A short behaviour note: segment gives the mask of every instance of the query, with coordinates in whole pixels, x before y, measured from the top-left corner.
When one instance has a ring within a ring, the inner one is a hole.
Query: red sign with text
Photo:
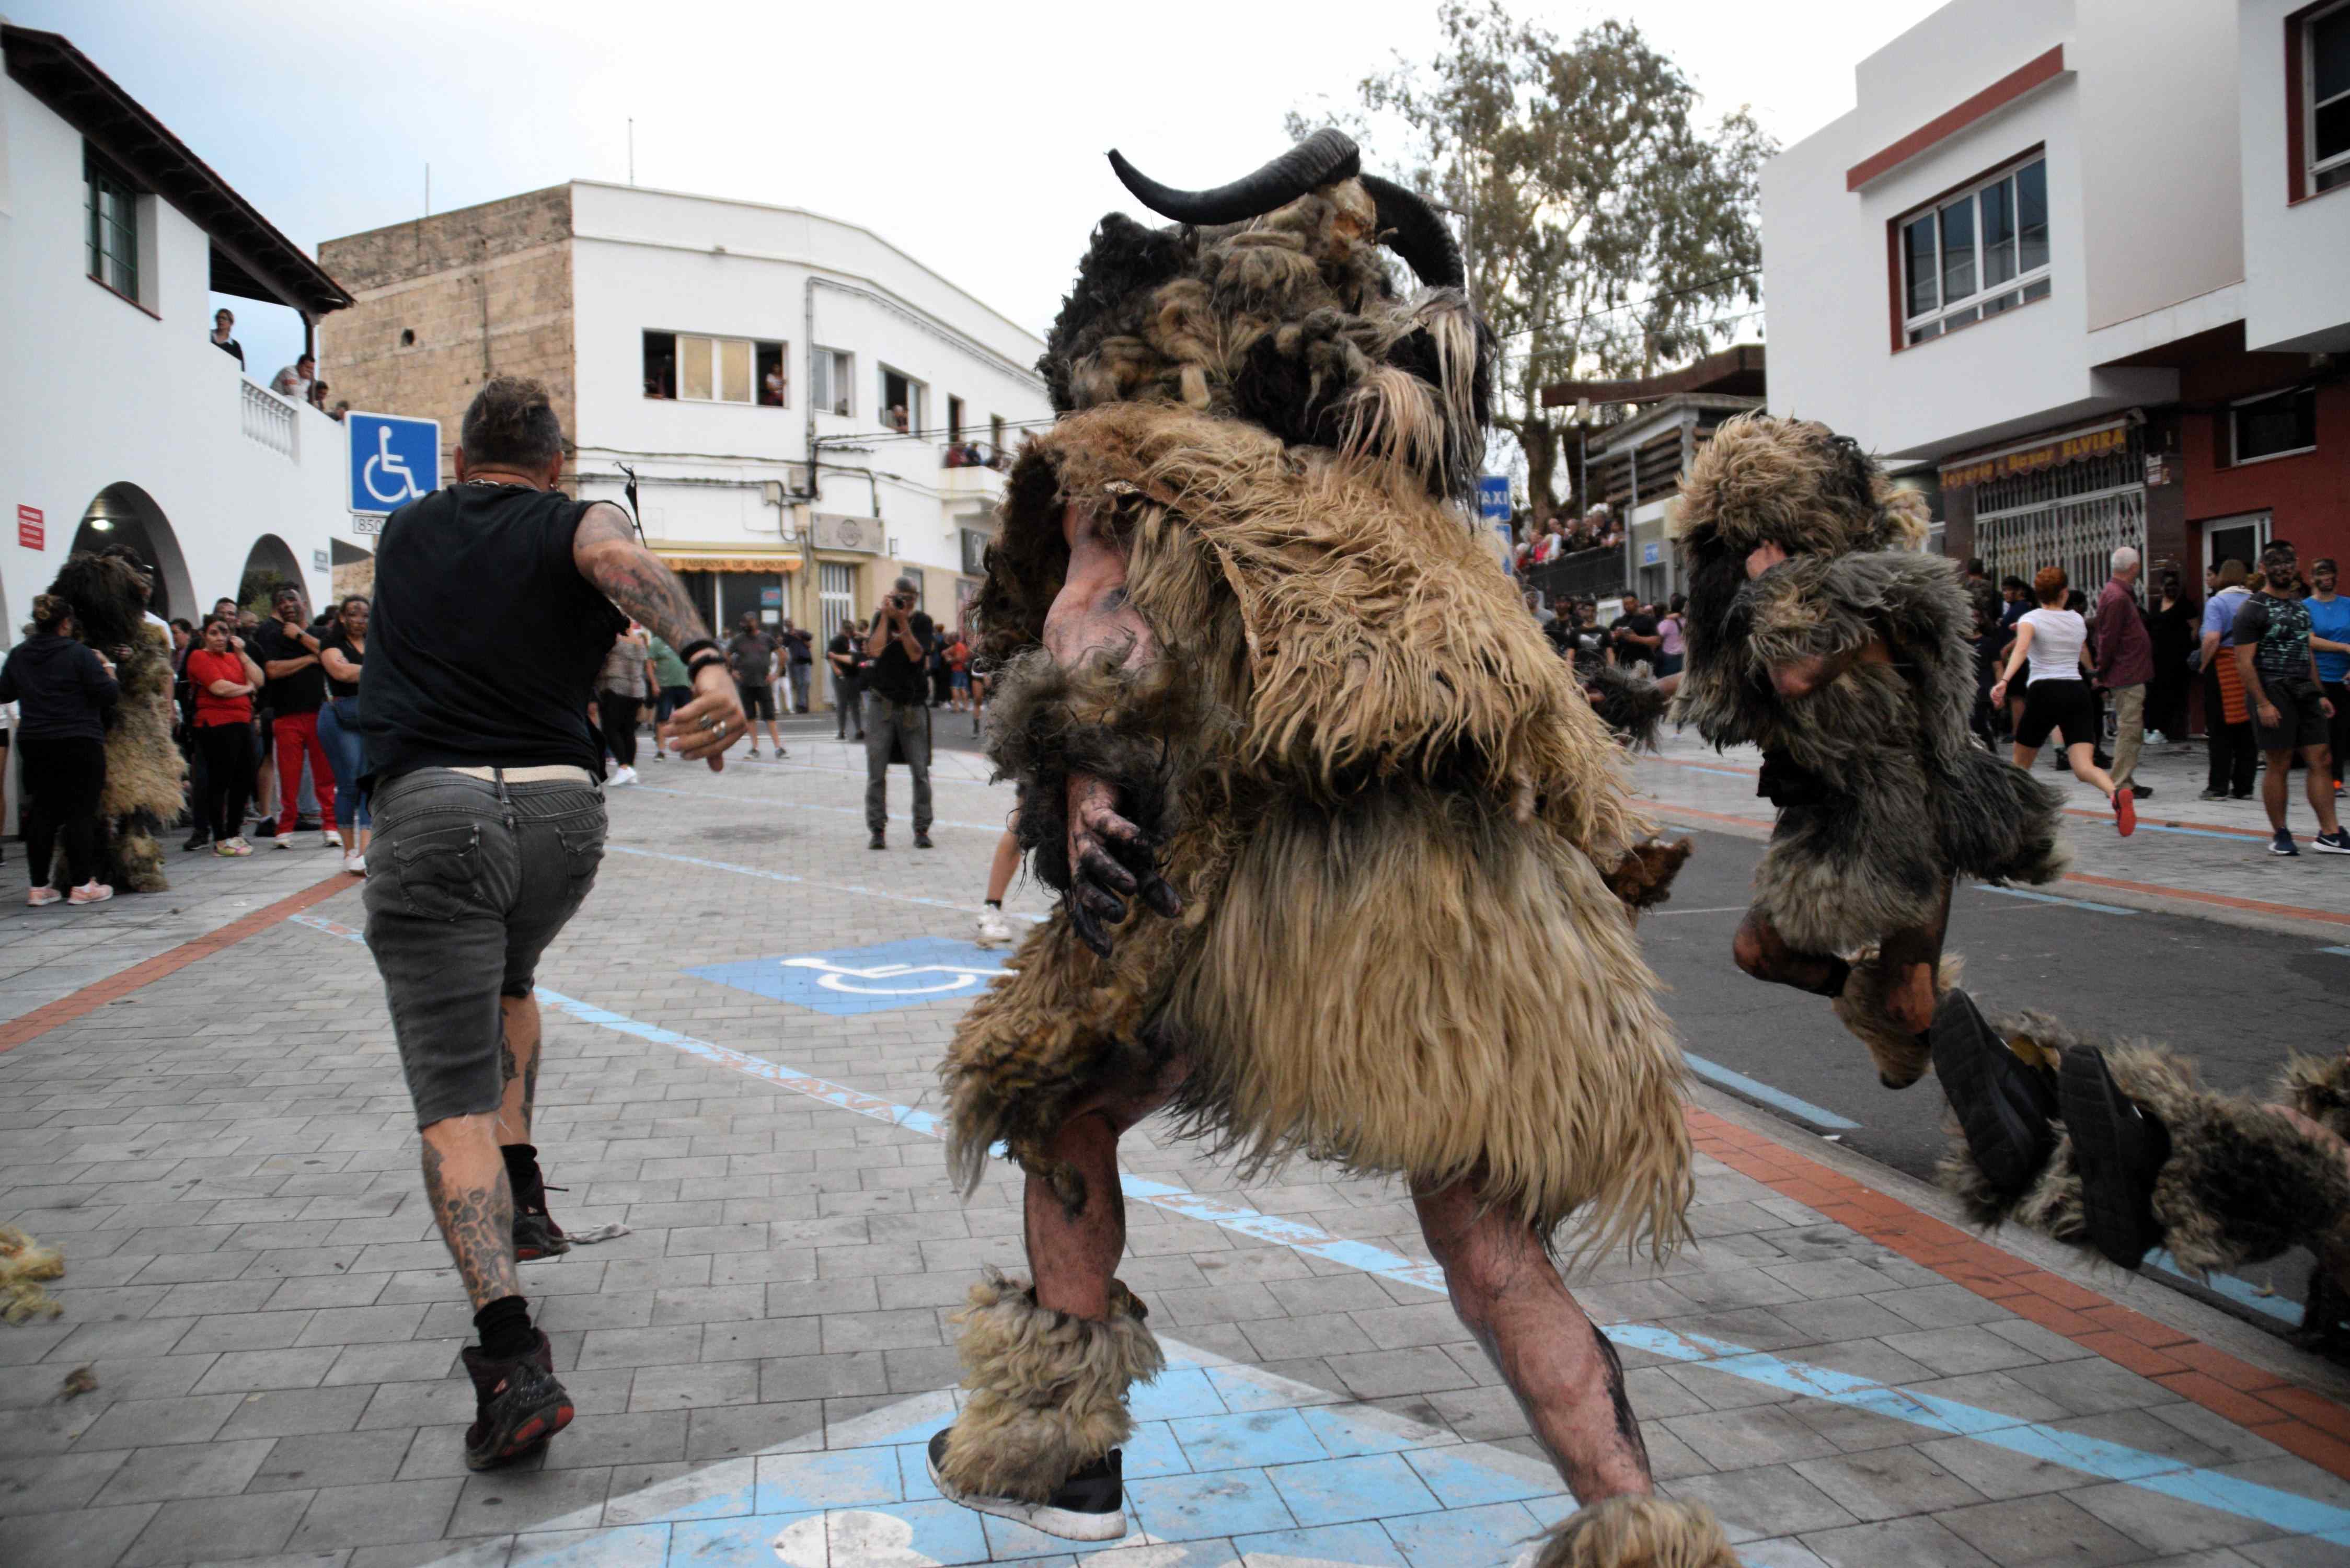
[[[21,504],[16,508],[18,543],[21,547],[36,550],[45,550],[45,530],[44,513],[39,509]]]

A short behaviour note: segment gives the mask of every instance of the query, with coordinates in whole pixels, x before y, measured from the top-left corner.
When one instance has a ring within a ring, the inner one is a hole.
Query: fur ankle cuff
[[[1131,1383],[1152,1381],[1165,1365],[1158,1342],[1144,1323],[1148,1309],[1123,1284],[1113,1281],[1110,1315],[1096,1321],[1039,1307],[1028,1281],[1007,1278],[991,1267],[969,1293],[967,1306],[952,1319],[962,1326],[958,1347],[970,1396],[954,1423],[940,1469],[959,1491],[1042,1502],[1069,1476],[1123,1443],[1133,1430],[1125,1398]]]
[[[1885,971],[1878,955],[1872,950],[1853,963],[1846,987],[1831,1006],[1839,1022],[1866,1046],[1885,1086],[1900,1089],[1917,1082],[1930,1064],[1930,1048],[1924,1034],[1908,1029],[1892,1016],[1887,1004]],[[1959,982],[1964,961],[1956,954],[1944,954],[1939,961],[1935,985],[1936,999]]]
[[[1701,1504],[1624,1494],[1582,1509],[1555,1529],[1536,1561],[1535,1568],[1738,1568],[1738,1563],[1714,1517]]]

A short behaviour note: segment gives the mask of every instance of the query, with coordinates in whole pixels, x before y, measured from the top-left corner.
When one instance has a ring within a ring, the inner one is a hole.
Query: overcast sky
[[[1094,220],[1126,202],[1101,154],[1115,144],[1154,177],[1179,185],[1221,184],[1281,149],[1284,112],[1327,99],[1350,103],[1359,78],[1435,47],[1434,6],[1422,0],[1356,0],[1345,5],[1221,0],[1146,5],[829,5],[576,0],[559,6],[416,0],[325,6],[305,0],[222,0],[202,6],[142,0],[0,0],[11,23],[62,32],[300,245],[412,218],[423,211],[427,163],[434,212],[577,179],[627,180],[631,116],[638,183],[800,207],[867,225],[1035,331],[1048,323]],[[1850,109],[1853,64],[1933,10],[1939,0],[1681,0],[1643,5],[1527,0],[1514,8],[1569,35],[1593,19],[1628,15],[1692,77],[1711,116],[1744,103],[1783,145]],[[235,303],[250,368],[265,378],[299,348],[291,313]]]

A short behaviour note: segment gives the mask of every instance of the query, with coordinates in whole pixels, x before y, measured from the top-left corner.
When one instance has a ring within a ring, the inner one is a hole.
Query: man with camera
[[[914,847],[931,849],[932,800],[926,658],[933,630],[932,619],[917,608],[920,588],[910,576],[900,576],[877,612],[864,648],[870,662],[866,670],[863,716],[868,778],[865,805],[872,850],[886,848],[887,770],[894,753],[907,763],[913,778]]]
[[[424,1191],[469,1294],[480,1343],[461,1351],[476,1395],[476,1419],[463,1439],[467,1468],[484,1469],[530,1455],[571,1420],[575,1410],[521,1292],[517,1262],[568,1250],[548,1210],[531,1126],[542,1043],[535,967],[592,888],[604,847],[603,747],[587,718],[594,685],[616,639],[634,618],[677,649],[693,692],[660,732],[682,761],[706,760],[714,772],[745,727],[733,678],[681,583],[635,536],[629,515],[608,503],[577,503],[557,488],[565,467],[563,435],[543,383],[502,376],[484,385],[463,419],[452,484],[408,504],[387,518],[376,560],[375,599],[359,702],[376,833],[366,889],[367,940],[384,981],[395,1042],[421,1129]]]

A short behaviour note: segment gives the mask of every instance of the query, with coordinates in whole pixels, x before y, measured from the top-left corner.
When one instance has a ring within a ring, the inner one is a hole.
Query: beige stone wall
[[[435,418],[442,424],[442,479],[452,478],[451,461],[464,410],[482,383],[494,375],[524,375],[546,381],[567,436],[576,424],[576,366],[573,346],[570,188],[560,186],[323,243],[319,263],[355,296],[356,305],[323,318],[317,334],[321,377],[330,385],[330,397],[361,410]]]

